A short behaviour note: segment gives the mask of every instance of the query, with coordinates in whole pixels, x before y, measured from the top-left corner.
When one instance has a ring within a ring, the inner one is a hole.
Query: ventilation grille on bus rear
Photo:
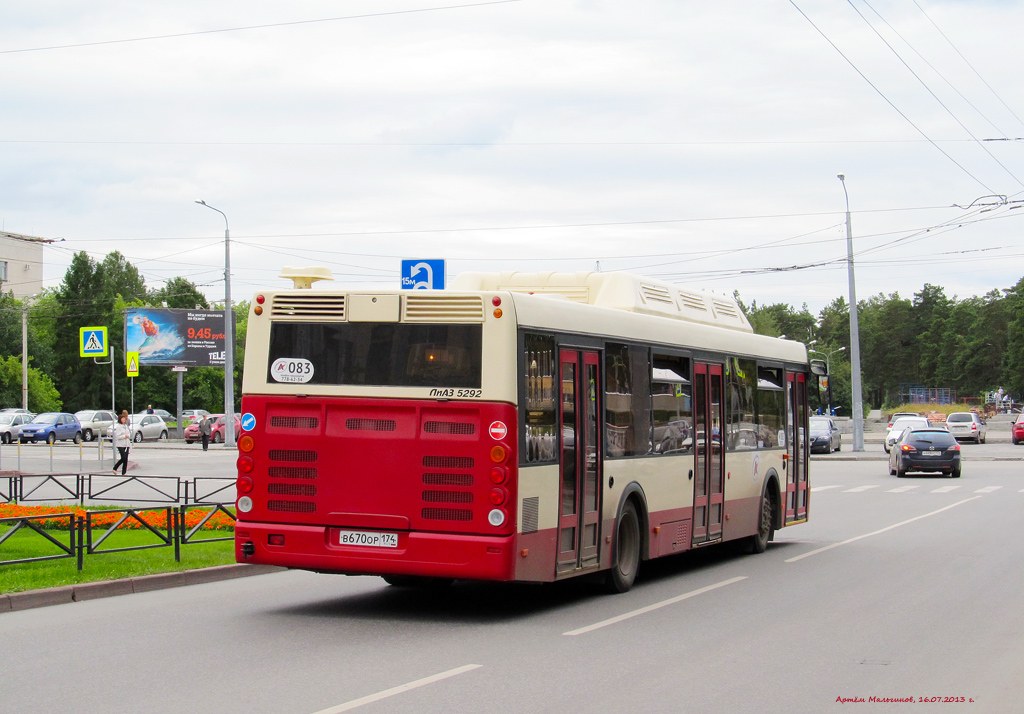
[[[428,485],[445,486],[473,486],[474,478],[472,474],[423,473],[422,477],[423,483]]]
[[[268,469],[268,476],[272,478],[281,478],[298,479],[313,480],[317,478],[317,469],[313,467],[283,466],[270,466]]]
[[[347,429],[352,430],[385,431],[395,431],[397,427],[397,421],[386,419],[348,418],[345,423]]]
[[[523,510],[522,533],[533,533],[538,530],[539,512],[539,497],[523,498]]]
[[[272,483],[268,485],[268,493],[274,495],[297,496],[316,496],[317,492],[317,487],[313,485],[299,484],[290,484]]]
[[[317,429],[320,420],[316,417],[274,416],[270,416],[270,426],[275,427],[297,429]]]
[[[317,452],[304,450],[295,450],[273,449],[269,451],[269,460],[274,461],[309,462],[316,462],[318,457]]]
[[[436,508],[424,508],[421,512],[422,518],[426,520],[466,521],[471,521],[473,516],[473,511],[466,509]]]
[[[422,492],[422,500],[427,503],[442,503],[465,504],[472,503],[474,495],[470,492],[433,490],[427,490]]]
[[[422,462],[424,467],[433,468],[464,469],[470,469],[474,467],[474,457],[431,456],[424,456]]]
[[[483,322],[484,314],[482,299],[477,296],[415,295],[406,295],[402,301],[402,321],[407,322]]]
[[[304,501],[269,500],[267,506],[267,510],[279,512],[308,513],[313,513],[316,509],[315,502]]]
[[[475,424],[471,423],[450,422],[436,421],[428,421],[424,423],[424,432],[434,434],[465,435],[471,435],[475,433]]]
[[[321,320],[344,320],[346,316],[346,295],[326,295],[318,293],[305,293],[300,294],[290,293],[277,294],[272,298],[271,311],[271,317],[315,317]]]

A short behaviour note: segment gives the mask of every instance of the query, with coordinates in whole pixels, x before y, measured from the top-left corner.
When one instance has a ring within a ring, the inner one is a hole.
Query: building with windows
[[[43,261],[43,244],[52,243],[52,239],[42,238],[5,232],[0,232],[0,292],[12,292],[16,298],[22,298],[37,294],[42,290]]]

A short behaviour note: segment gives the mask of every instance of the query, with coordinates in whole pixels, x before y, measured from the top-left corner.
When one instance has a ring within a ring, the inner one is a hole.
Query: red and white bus
[[[548,582],[602,571],[611,590],[627,591],[644,560],[743,538],[754,553],[763,551],[776,530],[808,519],[808,394],[817,405],[819,368],[799,342],[755,335],[735,301],[623,273],[462,274],[447,291],[312,289],[325,269],[285,269],[295,288],[258,292],[250,307],[244,367],[236,529],[236,560],[334,573],[379,575],[394,584],[460,579]]]

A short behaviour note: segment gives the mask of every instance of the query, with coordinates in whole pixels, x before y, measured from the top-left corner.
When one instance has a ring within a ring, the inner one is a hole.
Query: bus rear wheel
[[[626,501],[616,521],[615,539],[613,545],[613,564],[606,577],[606,588],[613,593],[623,593],[628,591],[634,582],[639,568],[641,540],[638,514],[634,505],[631,501]]]
[[[768,543],[773,539],[774,529],[774,507],[770,495],[766,489],[761,501],[760,517],[757,533],[749,537],[747,541],[747,551],[753,554],[757,554],[765,552]]]

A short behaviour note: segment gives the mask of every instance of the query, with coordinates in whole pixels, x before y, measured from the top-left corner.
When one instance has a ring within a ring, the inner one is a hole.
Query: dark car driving
[[[831,418],[826,417],[812,416],[809,421],[810,435],[810,451],[814,453],[819,452],[828,454],[841,450],[841,434],[839,429]]]
[[[911,471],[922,472],[941,472],[956,478],[961,477],[961,454],[960,447],[953,435],[944,429],[919,429],[907,428],[897,440],[891,450],[889,460],[890,475],[902,477]]]

